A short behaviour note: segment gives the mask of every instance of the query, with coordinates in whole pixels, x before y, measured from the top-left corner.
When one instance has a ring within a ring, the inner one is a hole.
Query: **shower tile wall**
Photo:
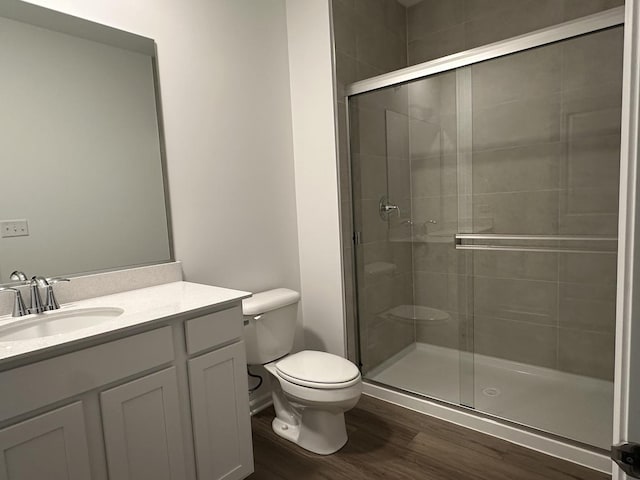
[[[355,332],[355,297],[353,267],[353,227],[348,155],[348,137],[346,132],[344,88],[347,84],[406,66],[406,9],[394,0],[332,0],[336,66],[339,160],[340,170],[341,214],[343,225],[343,251],[345,270],[346,302],[348,338],[348,355],[350,359],[356,359]],[[356,185],[355,197],[361,198],[361,193],[369,200],[375,198],[375,202],[364,202],[364,207],[370,215],[378,215],[374,211],[380,196],[386,193],[386,166],[384,162],[387,148],[386,124],[387,118],[386,110],[399,113],[406,112],[406,92],[403,105],[401,95],[391,99],[388,106],[383,103],[368,105],[369,118],[363,118],[372,128],[370,136],[359,140],[365,151],[365,159],[372,168],[363,170],[365,178],[354,178]],[[391,264],[398,264],[396,274],[390,277],[382,273],[379,281],[361,293],[366,296],[383,299],[374,309],[387,309],[391,302],[388,297],[394,291],[412,295],[410,249],[409,244],[398,245],[389,243],[382,233],[378,240],[367,245],[366,254],[368,263],[381,262]],[[377,362],[413,340],[413,333],[404,335],[390,332],[390,325],[379,322],[361,334],[369,337],[367,345],[371,345],[371,361],[366,361],[367,365]],[[403,166],[402,155],[400,151],[394,158],[401,171],[407,171]],[[371,314],[363,324],[374,323],[375,315]],[[370,129],[368,124],[361,130],[365,135]],[[395,335],[397,342],[389,342],[390,335]],[[367,354],[366,347],[363,351],[363,361]],[[379,220],[377,227],[385,227]],[[394,277],[401,278],[400,282],[394,281]]]
[[[625,4],[623,0],[424,0],[408,9],[408,64],[412,65],[509,38],[569,20]]]
[[[617,235],[617,223],[622,55],[622,28],[617,28],[473,66],[473,189],[474,231],[522,234]],[[616,255],[495,252],[475,252],[474,257],[474,320],[476,352],[589,376],[612,380],[615,315]],[[478,224],[483,214],[491,219],[491,225]]]
[[[352,132],[352,168],[354,195],[354,206],[362,223],[356,226],[361,234],[361,248],[357,249],[358,286],[361,344],[361,361],[366,372],[409,345],[415,343],[415,328],[411,319],[400,319],[389,313],[392,308],[401,305],[411,305],[413,301],[413,284],[410,228],[411,210],[408,141],[409,136],[408,99],[407,86],[362,96],[351,104]],[[388,195],[389,201],[399,207],[399,214],[393,213],[386,219],[380,218],[379,203],[382,195]]]
[[[437,75],[409,84],[410,148],[413,216],[412,220],[415,304],[444,311],[449,314],[449,320],[432,322],[424,319],[416,322],[416,341],[457,349],[464,342],[461,318],[466,309],[462,300],[467,296],[461,289],[465,286],[463,257],[452,246],[453,235],[458,231],[458,188],[456,71]]]
[[[473,194],[470,200],[473,211],[473,233],[564,235],[617,235],[617,226],[622,54],[622,28],[609,30],[471,66],[473,138],[471,173],[458,166],[458,175],[471,175]],[[604,379],[612,380],[615,318],[616,256],[605,254],[571,254],[475,251],[473,255],[473,327],[473,349],[477,353]],[[455,285],[467,285],[459,265],[462,258],[449,244],[439,244],[428,238],[424,244],[414,242],[415,303],[455,312]],[[434,167],[425,170],[412,151],[413,184],[425,184],[426,188],[414,188],[414,223],[420,224],[426,217],[420,215],[420,202],[443,203],[455,189],[447,169],[456,169],[445,152],[430,162]],[[417,330],[417,341],[456,348],[456,324]],[[437,105],[432,99],[426,104],[410,93],[411,112],[419,108],[414,104]],[[423,136],[430,136],[432,129],[423,127]],[[461,298],[469,292],[457,291]]]
[[[617,167],[609,168],[617,150],[619,94],[616,80],[602,74],[619,68],[600,41],[583,37],[559,53],[539,49],[484,70],[482,65],[473,66],[474,145],[472,178],[474,228],[502,233],[615,234],[617,199]],[[365,243],[359,265],[373,265],[360,293],[362,302],[371,303],[370,311],[361,313],[362,357],[366,371],[414,340],[455,348],[465,340],[459,323],[460,299],[466,297],[465,265],[450,244],[424,241],[426,236],[441,231],[453,234],[457,228],[457,179],[455,95],[455,73],[430,78],[421,89],[417,84],[361,105],[362,112],[352,112],[352,119],[363,138],[356,139],[369,153],[355,152],[354,163],[354,197],[363,199],[364,223],[377,226],[363,233]],[[475,346],[476,352],[603,378],[611,378],[615,262],[607,255],[510,254],[506,253],[474,253],[475,285]],[[622,0],[426,0],[408,10],[393,0],[332,0],[338,93],[338,129],[348,330],[353,333],[355,297],[353,273],[352,212],[345,119],[344,86],[358,80],[623,4]],[[412,191],[410,205],[404,206],[405,198],[397,198],[405,221],[410,207],[412,223],[373,224],[377,211],[376,191],[384,188],[384,154],[389,157],[390,189]],[[448,310],[452,320],[444,324],[423,324],[395,327],[379,313],[404,302]],[[410,164],[392,142],[403,135],[403,123],[408,124]],[[604,119],[611,127],[594,135],[593,126]],[[349,357],[355,359],[355,334],[349,333]],[[383,264],[396,264],[393,275],[375,270]],[[603,52],[590,63],[583,52]],[[412,253],[402,236],[414,239]],[[435,133],[439,143],[428,141]],[[412,261],[413,277],[407,275]],[[372,168],[361,168],[363,160]]]

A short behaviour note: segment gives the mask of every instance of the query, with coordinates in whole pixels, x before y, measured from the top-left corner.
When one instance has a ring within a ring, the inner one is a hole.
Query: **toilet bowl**
[[[362,392],[362,382],[359,370],[353,363],[339,356],[323,352],[307,350],[291,354],[296,316],[295,306],[299,299],[299,293],[286,289],[276,289],[256,294],[243,302],[244,330],[249,365],[263,365],[271,377],[272,397],[276,416],[272,423],[273,430],[278,435],[314,453],[325,455],[332,454],[344,446],[347,441],[344,413],[356,405]]]
[[[361,395],[362,389],[361,376],[355,365],[340,357],[323,352],[311,351],[302,351],[266,365],[266,370],[277,380],[272,383],[272,394],[276,416],[272,423],[273,431],[280,436],[291,441],[312,452],[324,455],[332,454],[344,446],[347,441],[344,413],[356,405]],[[331,370],[331,365],[337,365],[340,361],[345,362],[338,374]],[[335,374],[331,379],[327,378],[330,373]],[[310,380],[320,377],[322,381]],[[343,368],[350,365],[353,369]]]

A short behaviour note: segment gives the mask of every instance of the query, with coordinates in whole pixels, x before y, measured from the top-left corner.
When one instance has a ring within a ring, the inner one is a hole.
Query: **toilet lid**
[[[276,363],[276,369],[282,377],[293,382],[306,386],[317,386],[320,388],[338,384],[342,386],[359,378],[360,373],[357,367],[351,362],[339,356],[324,352],[314,351],[303,351],[288,356]]]

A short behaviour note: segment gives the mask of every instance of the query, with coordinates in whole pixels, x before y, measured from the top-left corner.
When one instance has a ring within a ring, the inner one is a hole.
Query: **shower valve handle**
[[[382,196],[379,202],[379,211],[381,219],[387,220],[390,213],[394,211],[398,214],[398,218],[401,216],[400,209],[397,205],[389,203],[389,199],[385,196]]]

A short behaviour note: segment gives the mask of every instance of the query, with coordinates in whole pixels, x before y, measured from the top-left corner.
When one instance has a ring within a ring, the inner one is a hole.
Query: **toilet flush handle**
[[[262,318],[262,314],[261,314],[254,316],[253,319],[254,320],[256,321],[261,319]],[[244,325],[248,325],[250,322],[250,320],[246,317],[245,316],[243,323]]]

